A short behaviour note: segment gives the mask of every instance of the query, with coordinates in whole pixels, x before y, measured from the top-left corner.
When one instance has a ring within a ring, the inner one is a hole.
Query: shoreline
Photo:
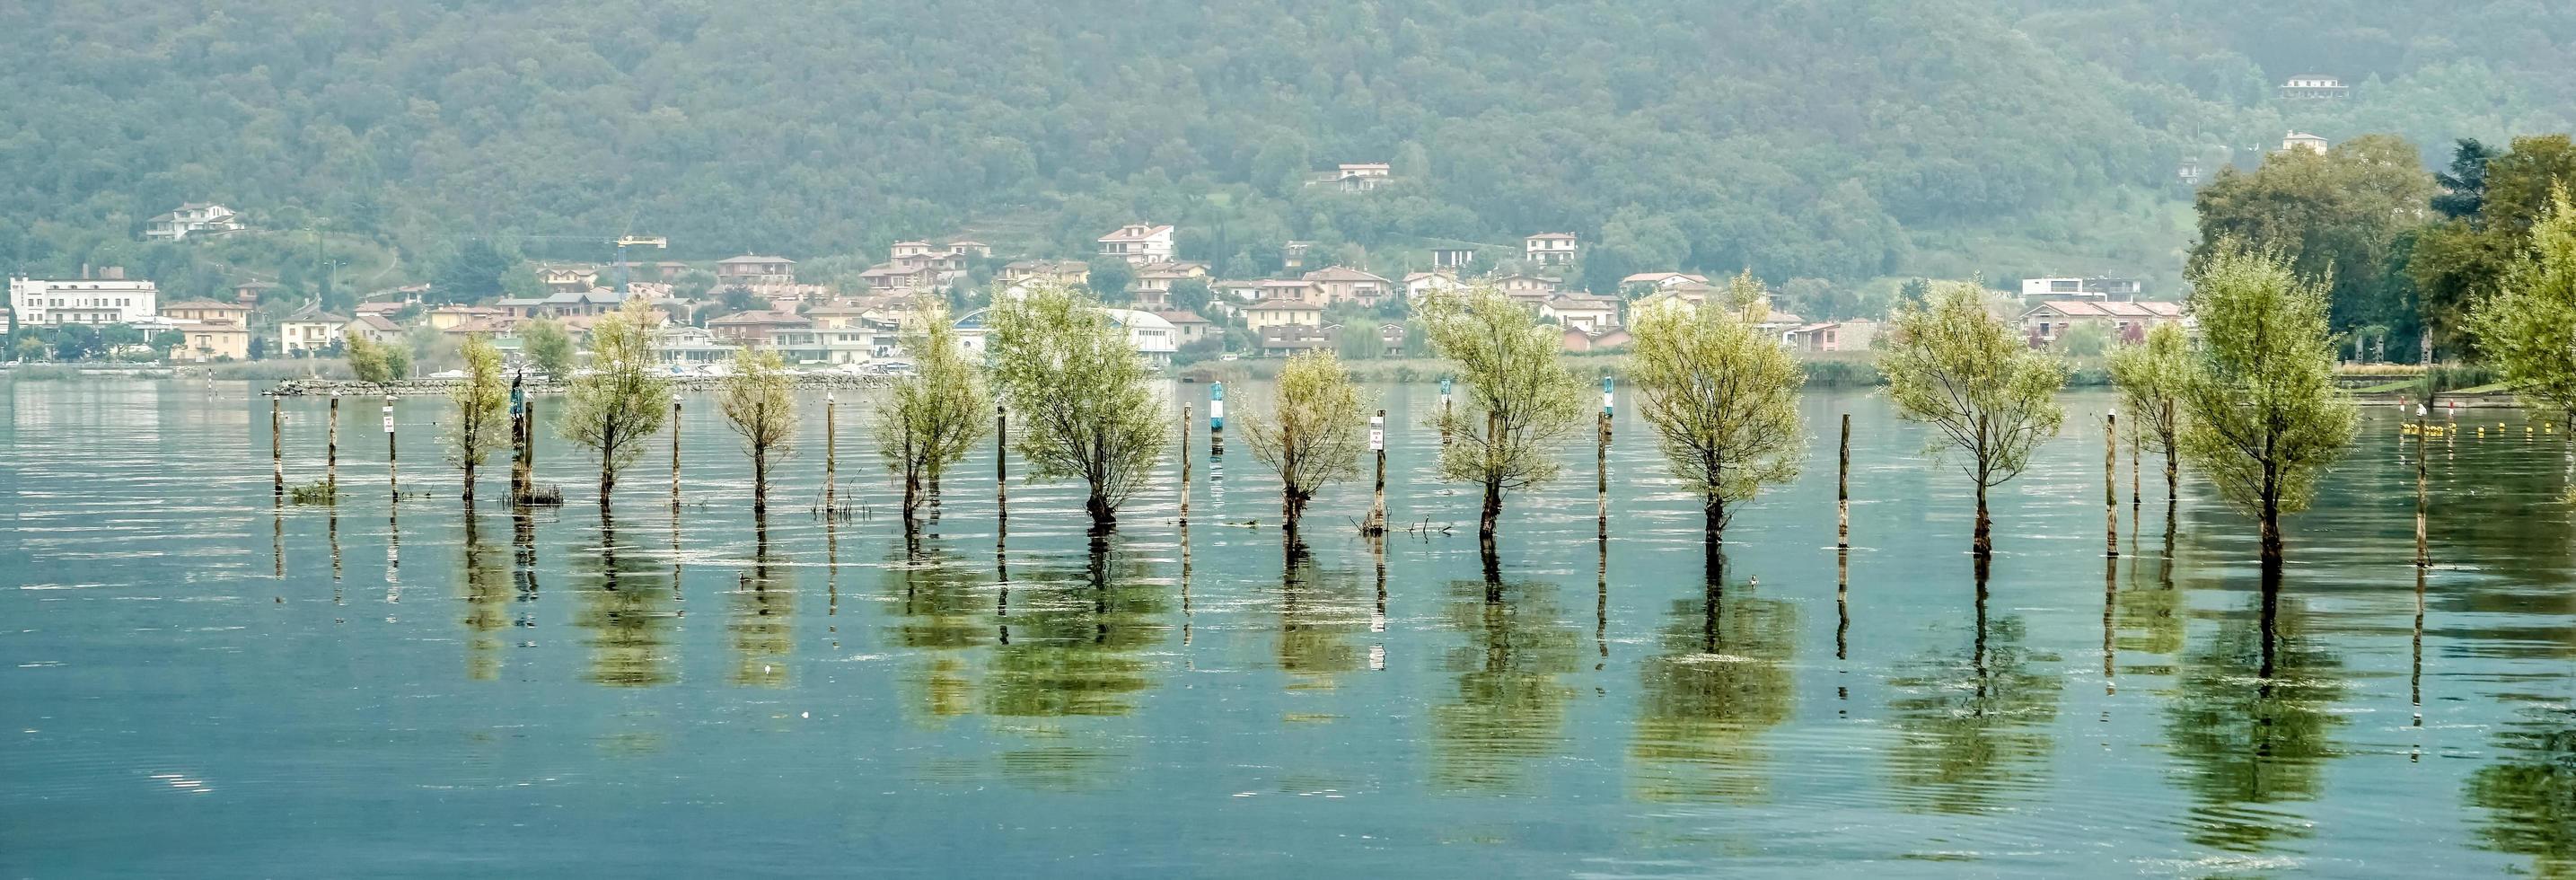
[[[266,397],[370,396],[420,397],[445,395],[462,383],[461,379],[416,378],[381,384],[350,379],[324,379],[301,378],[282,381],[260,393]],[[806,373],[790,376],[793,385],[800,389],[874,389],[890,384],[887,377],[832,373]],[[711,392],[720,388],[724,377],[704,376],[670,376],[671,388],[681,392]],[[530,381],[523,387],[530,394],[560,394],[568,387],[564,383]]]

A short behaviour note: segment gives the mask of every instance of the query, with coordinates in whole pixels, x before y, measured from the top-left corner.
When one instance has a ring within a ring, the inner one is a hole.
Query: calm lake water
[[[2314,512],[2295,518],[2267,672],[2251,527],[2189,478],[2169,523],[2154,461],[2135,517],[2121,449],[2120,558],[2103,559],[2101,395],[2070,396],[2070,431],[1997,496],[1999,558],[1982,594],[1970,571],[1970,492],[1878,398],[1818,393],[1806,405],[1817,448],[1802,479],[1743,510],[1730,532],[1722,589],[1706,590],[1697,506],[1665,476],[1644,427],[1621,413],[1607,548],[1596,542],[1591,442],[1569,446],[1562,481],[1508,501],[1498,583],[1488,583],[1475,546],[1475,497],[1429,480],[1431,388],[1389,387],[1392,519],[1457,529],[1392,535],[1378,555],[1351,528],[1369,502],[1365,481],[1328,488],[1309,519],[1310,558],[1289,564],[1276,534],[1276,490],[1238,442],[1218,468],[1196,430],[1194,519],[1178,528],[1169,479],[1132,506],[1105,558],[1089,555],[1072,487],[1010,485],[1008,548],[997,546],[989,445],[950,479],[936,534],[907,550],[863,418],[843,406],[840,477],[869,511],[833,526],[808,513],[823,477],[818,398],[762,538],[750,516],[745,460],[703,396],[687,401],[683,509],[670,512],[666,450],[628,473],[614,522],[601,522],[582,460],[548,433],[538,466],[574,503],[514,519],[500,468],[470,515],[433,439],[441,401],[399,404],[405,499],[389,504],[376,400],[344,401],[338,509],[271,505],[266,400],[245,384],[92,381],[0,385],[7,507],[0,557],[0,872],[12,876],[684,876],[750,874],[1290,875],[1322,870],[1404,875],[2415,876],[2576,871],[2576,616],[2566,438],[2493,430],[2432,448],[2434,570],[2419,582],[2413,560],[2414,469],[2392,409],[2374,413]],[[1847,601],[1837,601],[1832,437],[1843,411],[1857,429]],[[290,482],[323,475],[323,400],[286,400]],[[1174,387],[1204,413],[1204,385]]]

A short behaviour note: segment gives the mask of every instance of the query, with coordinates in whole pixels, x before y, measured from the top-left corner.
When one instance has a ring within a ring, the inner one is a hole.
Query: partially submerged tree
[[[2283,254],[2232,245],[2215,253],[2192,274],[2191,310],[2201,334],[2202,366],[2186,388],[2191,418],[2183,437],[2185,453],[2208,474],[2220,495],[2260,522],[2261,559],[2268,570],[2282,560],[2281,514],[2302,511],[2312,499],[2317,478],[2341,455],[2353,436],[2357,408],[2335,385],[2336,354],[2328,330],[2328,283],[2299,276]]]
[[[448,442],[451,457],[463,470],[463,499],[470,504],[475,499],[477,470],[494,450],[508,446],[510,392],[503,374],[501,355],[488,339],[476,334],[465,341],[460,350],[466,376],[449,394],[456,408],[456,419],[449,425]]]
[[[1629,377],[1637,385],[1640,413],[1654,430],[1674,474],[1703,499],[1706,543],[1716,545],[1733,513],[1729,506],[1751,501],[1764,486],[1788,482],[1796,477],[1805,448],[1797,406],[1804,373],[1785,347],[1756,327],[1768,313],[1760,282],[1745,274],[1730,282],[1727,302],[1711,301],[1697,308],[1648,308],[1635,319]]]
[[[876,406],[879,425],[878,448],[889,469],[903,478],[903,519],[907,532],[913,531],[924,487],[935,489],[944,470],[961,460],[986,432],[992,401],[976,365],[967,359],[945,307],[932,305],[916,313],[916,323],[904,332],[904,348],[915,358],[916,374],[897,379]]]
[[[755,350],[748,347],[737,350],[731,369],[721,382],[719,409],[730,428],[742,438],[744,450],[752,462],[754,519],[765,518],[770,465],[774,457],[782,457],[791,450],[799,421],[793,400],[792,385],[778,354],[773,350]]]
[[[571,381],[575,365],[575,353],[573,342],[560,323],[546,318],[527,322],[519,328],[523,352],[528,361],[559,383]]]
[[[2476,302],[2469,325],[2488,361],[2528,407],[2576,425],[2576,208],[2565,185],[2553,189],[2550,206],[2530,231],[2530,245],[2522,257],[2507,266],[2500,288]]]
[[[1562,343],[1557,329],[1539,324],[1531,312],[1492,288],[1481,288],[1456,296],[1438,296],[1425,303],[1424,323],[1435,352],[1455,364],[1458,378],[1467,386],[1462,406],[1435,414],[1429,422],[1457,440],[1440,451],[1439,470],[1445,480],[1480,484],[1483,494],[1479,523],[1479,539],[1493,538],[1505,493],[1552,480],[1560,468],[1555,452],[1585,421],[1584,383],[1558,362]]]
[[[1891,318],[1888,347],[1878,366],[1887,379],[1889,397],[1902,418],[1935,426],[1939,433],[1934,449],[1945,449],[1975,485],[1976,518],[1972,553],[1980,559],[1992,557],[1988,490],[2015,477],[2027,466],[2032,450],[2059,432],[2065,414],[2055,398],[2069,371],[2059,358],[2029,348],[2007,323],[1987,310],[1979,282],[1937,282],[1925,303],[1901,307]]]
[[[2151,330],[2142,343],[2114,349],[2108,361],[2109,375],[2121,394],[2122,406],[2130,412],[2129,426],[2147,450],[2163,455],[2169,500],[2178,496],[2178,454],[2184,394],[2197,367],[2188,333],[2178,324],[2164,323]]]
[[[663,429],[671,402],[669,383],[651,351],[650,340],[658,317],[642,299],[630,299],[618,310],[602,316],[592,327],[593,372],[572,378],[565,402],[556,420],[558,430],[567,441],[590,451],[600,462],[599,497],[602,508],[608,507],[618,473],[642,456],[647,438]]]
[[[1284,529],[1296,534],[1305,508],[1321,485],[1358,474],[1361,455],[1367,451],[1368,416],[1364,397],[1333,353],[1318,349],[1292,357],[1279,373],[1268,412],[1248,411],[1240,420],[1253,457],[1279,474],[1282,484]]]
[[[1097,302],[1079,290],[1059,284],[1028,285],[1022,298],[1003,298],[988,314],[990,360],[993,382],[1023,424],[1014,445],[1028,461],[1032,478],[1080,478],[1087,487],[1085,507],[1097,536],[1114,527],[1117,509],[1144,486],[1168,441],[1168,418],[1150,388],[1151,372],[1124,329],[1115,324]]]

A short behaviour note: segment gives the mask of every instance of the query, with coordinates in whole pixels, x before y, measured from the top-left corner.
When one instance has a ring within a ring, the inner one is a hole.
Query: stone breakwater
[[[463,382],[459,379],[418,378],[382,384],[352,380],[303,378],[283,381],[263,393],[273,397],[326,397],[336,394],[349,397],[392,396],[445,396]],[[887,377],[825,372],[795,374],[790,377],[796,387],[818,389],[863,389],[884,387],[891,381]],[[714,392],[720,388],[722,378],[703,376],[670,376],[669,380],[673,389],[680,392]],[[565,388],[564,383],[530,381],[524,386],[531,394],[560,394]]]

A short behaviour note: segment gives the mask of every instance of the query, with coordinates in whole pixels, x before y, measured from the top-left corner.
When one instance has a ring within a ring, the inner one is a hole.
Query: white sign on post
[[[394,433],[394,422],[392,417],[389,415],[384,417],[382,421],[383,429],[386,433]]]

